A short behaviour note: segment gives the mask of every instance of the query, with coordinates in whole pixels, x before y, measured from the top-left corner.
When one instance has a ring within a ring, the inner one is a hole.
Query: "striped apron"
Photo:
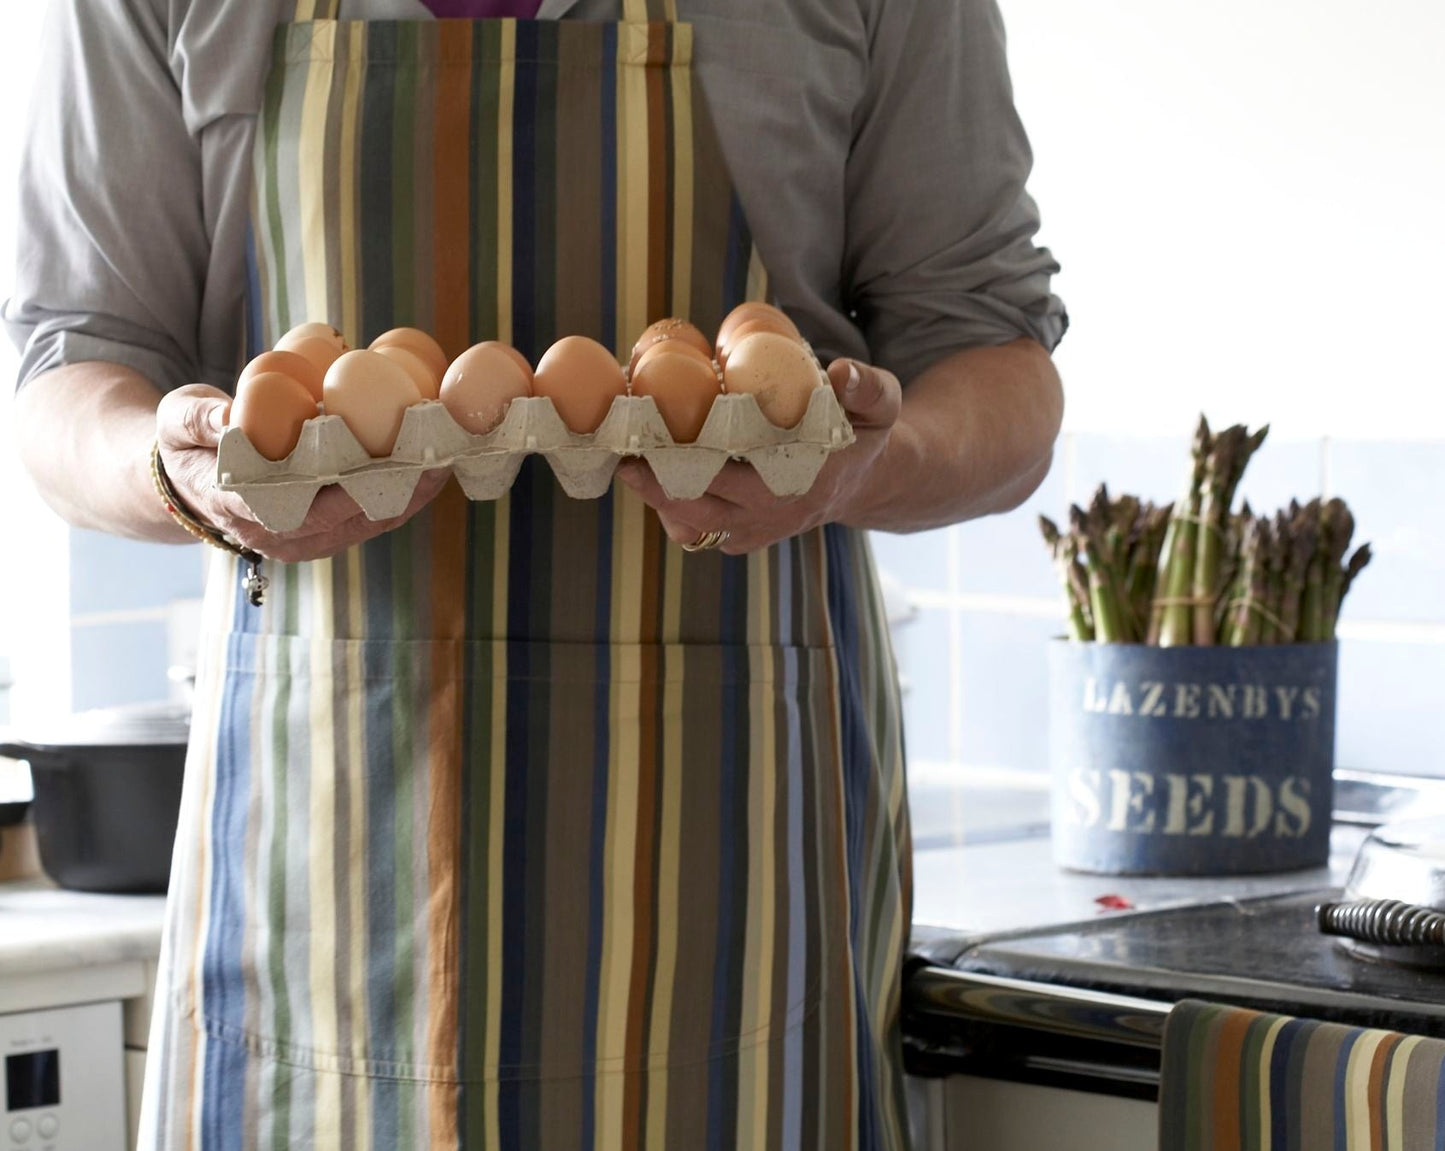
[[[469,504],[454,483],[406,527],[325,561],[276,565],[264,608],[250,607],[226,558],[214,567],[142,1115],[141,1151],[416,1151],[901,1150],[900,967],[909,921],[909,845],[895,672],[867,537],[831,526],[746,557],[683,553],[628,488],[589,502],[565,498],[543,461],[528,461],[507,499]],[[298,321],[329,319],[356,345],[397,324],[433,331],[452,357],[477,340],[502,338],[535,360],[555,337],[580,332],[624,351],[649,321],[676,313],[714,329],[731,305],[765,292],[765,279],[690,67],[692,32],[663,0],[626,0],[623,21],[343,21],[329,0],[301,0],[296,21],[279,27],[257,128],[247,344],[253,354]]]

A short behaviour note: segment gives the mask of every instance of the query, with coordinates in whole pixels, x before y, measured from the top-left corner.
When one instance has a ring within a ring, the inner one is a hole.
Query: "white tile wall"
[[[1028,503],[1012,513],[909,537],[874,533],[874,549],[883,578],[900,583],[919,614],[895,630],[895,646],[906,683],[905,726],[913,806],[920,813],[942,798],[959,771],[1043,773],[1048,769],[1046,643],[1062,631],[1061,598],[1035,522],[1040,512],[1061,521],[1070,502],[1085,502],[1101,479],[1116,493],[1130,492],[1161,502],[1173,499],[1185,481],[1187,439],[1073,435],[1062,440],[1050,475]],[[1445,444],[1371,441],[1277,440],[1268,443],[1251,464],[1241,491],[1261,511],[1321,493],[1344,496],[1356,512],[1357,542],[1372,541],[1377,555],[1347,602],[1342,618],[1337,763],[1345,767],[1445,775],[1445,745],[1439,722],[1445,715],[1445,525],[1438,509],[1445,504]]]

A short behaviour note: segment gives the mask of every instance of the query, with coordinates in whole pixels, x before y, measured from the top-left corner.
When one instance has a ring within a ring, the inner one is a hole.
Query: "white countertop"
[[[26,880],[0,884],[0,983],[13,977],[138,961],[153,962],[159,957],[165,906],[165,896],[100,895],[62,890],[45,880]]]

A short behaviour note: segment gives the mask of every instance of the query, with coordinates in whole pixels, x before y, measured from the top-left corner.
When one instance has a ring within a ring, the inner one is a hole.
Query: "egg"
[[[627,385],[623,370],[609,350],[597,342],[583,336],[569,336],[553,344],[543,356],[535,370],[533,390],[535,395],[550,397],[561,419],[574,432],[584,434],[595,431],[607,414],[615,397],[627,394]]]
[[[456,359],[447,370],[440,387],[440,400],[461,427],[475,434],[486,434],[501,423],[512,400],[531,394],[531,370],[522,357],[507,345],[492,341],[473,346]]]
[[[744,324],[756,324],[767,325],[765,329],[796,338],[801,338],[801,334],[789,318],[779,309],[765,303],[754,301],[740,304],[729,313],[719,329],[716,343],[719,361],[723,360],[735,342],[734,331]]]
[[[379,335],[370,345],[371,350],[379,350],[383,347],[400,347],[417,356],[431,369],[438,385],[448,366],[446,356],[440,345],[432,336],[418,329],[402,327],[390,330]]]
[[[691,343],[681,340],[662,340],[645,349],[637,358],[633,365],[632,374],[635,378],[637,370],[650,359],[663,354],[680,355],[690,358],[707,366],[716,373],[711,357],[699,351]]]
[[[315,338],[324,339],[333,345],[338,356],[345,351],[350,350],[341,332],[331,324],[319,322],[306,322],[289,329],[277,343],[276,347],[281,348],[302,339]]]
[[[504,344],[498,339],[490,339],[482,344],[473,345],[478,348],[495,348],[512,361],[527,379],[527,387],[532,387],[532,367],[525,356],[510,344]]]
[[[338,349],[334,341],[322,336],[299,336],[294,339],[287,335],[277,346],[277,351],[288,351],[301,356],[310,361],[324,375],[340,355],[345,354],[345,348]]]
[[[670,340],[654,346],[642,356],[631,378],[631,394],[653,397],[661,417],[676,443],[691,443],[696,440],[711,410],[713,402],[723,391],[712,363],[681,340]]]
[[[438,399],[440,378],[434,374],[430,366],[416,354],[407,348],[399,345],[385,345],[374,349],[377,354],[382,355],[403,367],[416,385],[424,400]]]
[[[724,390],[728,393],[752,393],[766,419],[778,427],[790,428],[796,425],[806,412],[813,390],[822,385],[822,378],[810,351],[798,339],[772,332],[756,332],[740,340],[733,349],[724,372]]]
[[[290,376],[274,371],[258,371],[240,382],[228,415],[228,424],[241,430],[260,455],[273,461],[285,459],[296,448],[304,422],[317,415],[317,404],[305,387]]]
[[[327,414],[341,417],[366,451],[373,457],[385,457],[392,452],[407,408],[422,401],[421,393],[404,367],[376,351],[358,350],[345,353],[333,363],[324,380],[324,403]]]
[[[771,319],[756,319],[743,322],[731,330],[728,344],[718,351],[718,363],[725,369],[731,353],[741,341],[751,335],[764,332],[782,335],[801,343],[801,338],[793,331],[784,330]]]
[[[670,318],[653,322],[640,336],[633,349],[629,370],[635,371],[640,356],[650,347],[664,341],[677,340],[694,349],[706,358],[711,359],[713,349],[702,332],[689,322],[678,318]]]
[[[252,376],[265,372],[277,372],[289,376],[305,387],[317,403],[321,402],[324,373],[311,361],[296,353],[288,351],[269,351],[257,356],[247,364],[238,379],[238,386]]]

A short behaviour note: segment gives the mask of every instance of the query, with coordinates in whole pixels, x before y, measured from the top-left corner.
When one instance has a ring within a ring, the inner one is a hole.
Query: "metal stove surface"
[[[953,960],[955,970],[1063,985],[1168,1002],[1190,997],[1239,1004],[1257,1009],[1445,1037],[1445,975],[1367,960],[1347,953],[1338,941],[1318,933],[1315,910],[1319,903],[1339,897],[1339,888],[1322,888],[1316,891],[1119,915],[1095,922],[1028,931],[977,943]]]

